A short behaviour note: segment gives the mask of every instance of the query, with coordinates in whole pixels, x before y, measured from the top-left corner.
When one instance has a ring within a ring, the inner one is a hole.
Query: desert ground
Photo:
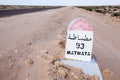
[[[83,18],[87,20],[88,22],[92,24],[94,33],[93,53],[100,68],[104,80],[119,80],[120,76],[120,69],[119,71],[120,65],[120,21],[117,19],[109,16],[94,12],[90,12],[80,8],[72,7],[60,7],[62,8],[51,9],[21,14],[14,15],[5,17],[5,16],[0,18],[0,80],[100,80],[95,76],[90,76],[86,74],[80,70],[63,64],[63,63],[59,62],[59,59],[64,59],[65,42],[66,32],[68,26],[71,21],[76,18]]]

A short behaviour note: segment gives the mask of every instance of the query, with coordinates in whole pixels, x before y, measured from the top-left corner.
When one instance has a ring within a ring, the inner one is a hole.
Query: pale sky
[[[119,5],[120,7],[120,0],[0,0],[0,5],[32,5],[47,6],[89,6],[90,5],[94,6],[97,5],[95,6],[99,5],[97,6],[106,5]]]

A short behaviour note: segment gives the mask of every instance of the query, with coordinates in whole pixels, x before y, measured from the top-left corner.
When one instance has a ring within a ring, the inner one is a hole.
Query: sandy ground
[[[11,16],[9,17],[4,17],[0,18],[0,80],[78,80],[77,78],[73,78],[69,79],[70,77],[65,79],[65,69],[62,69],[63,73],[60,72],[61,68],[60,67],[60,71],[58,68],[58,72],[61,73],[64,78],[60,78],[59,75],[55,74],[56,72],[54,68],[57,63],[57,62],[54,61],[62,58],[64,58],[64,38],[66,33],[66,29],[69,23],[75,18],[84,18],[90,22],[93,26],[94,32],[94,40],[93,53],[95,56],[100,68],[104,78],[104,80],[119,80],[120,76],[120,69],[119,71],[120,63],[120,34],[120,21],[117,20],[108,16],[103,15],[98,13],[92,12],[87,11],[79,8],[63,7],[64,8],[53,9],[42,11]],[[89,80],[87,79],[82,79],[85,80]],[[67,70],[69,69],[68,67]],[[73,72],[75,71],[74,69]]]

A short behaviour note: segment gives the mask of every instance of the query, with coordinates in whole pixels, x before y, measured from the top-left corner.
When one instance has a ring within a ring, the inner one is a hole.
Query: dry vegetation
[[[120,20],[120,6],[91,6],[93,7],[87,6],[89,7],[78,7],[81,8],[85,9],[89,11],[93,11],[104,14],[105,16],[107,14],[114,17],[118,17]]]

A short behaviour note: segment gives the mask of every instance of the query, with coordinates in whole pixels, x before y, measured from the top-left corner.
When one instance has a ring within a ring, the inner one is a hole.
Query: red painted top
[[[68,28],[68,30],[72,31],[76,30],[85,31],[92,31],[92,27],[86,20],[81,18],[76,18],[78,19],[73,20],[70,24]]]

